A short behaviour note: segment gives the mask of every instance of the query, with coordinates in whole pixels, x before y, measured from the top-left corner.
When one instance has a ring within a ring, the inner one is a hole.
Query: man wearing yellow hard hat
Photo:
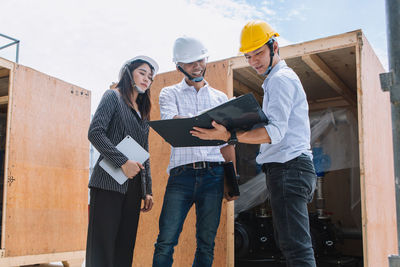
[[[193,128],[192,135],[208,140],[224,140],[231,144],[235,142],[254,144],[261,144],[259,154],[256,159],[265,172],[267,185],[271,195],[270,200],[275,231],[279,246],[285,257],[287,266],[305,267],[316,266],[310,233],[307,205],[312,199],[316,183],[316,176],[312,161],[312,156],[310,148],[310,127],[308,113],[308,105],[305,93],[299,78],[291,68],[279,57],[279,46],[275,38],[279,36],[265,21],[256,20],[247,23],[242,29],[240,52],[244,53],[248,63],[258,74],[266,76],[262,87],[264,91],[263,104],[263,110],[269,121],[266,126],[248,131],[234,132],[228,132],[224,126],[213,122],[214,129]]]

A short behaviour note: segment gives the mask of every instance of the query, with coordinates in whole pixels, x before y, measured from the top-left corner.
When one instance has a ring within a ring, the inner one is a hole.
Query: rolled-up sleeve
[[[88,139],[99,152],[102,156],[110,160],[116,167],[120,167],[125,164],[128,159],[124,154],[120,152],[110,140],[107,136],[107,130],[116,108],[118,104],[118,98],[116,94],[113,90],[107,90],[104,94],[101,100],[93,117],[89,128],[88,135]]]
[[[268,81],[268,90],[267,92],[269,100],[265,111],[266,115],[269,120],[269,124],[265,126],[265,130],[266,129],[271,140],[271,144],[276,144],[280,142],[284,137],[288,129],[288,122],[290,114],[292,111],[293,101],[296,90],[292,83],[287,80],[283,79],[274,79],[274,77]]]
[[[168,119],[173,119],[174,116],[178,115],[178,109],[174,92],[169,88],[168,87],[162,89],[159,96],[160,113],[162,121],[163,120]]]

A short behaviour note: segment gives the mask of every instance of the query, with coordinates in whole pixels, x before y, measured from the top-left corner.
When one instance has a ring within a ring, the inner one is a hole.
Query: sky
[[[102,95],[112,82],[117,81],[118,72],[125,61],[137,55],[143,54],[154,58],[160,64],[160,73],[176,69],[172,61],[172,48],[175,39],[183,35],[192,36],[201,40],[208,48],[210,56],[209,61],[214,61],[238,55],[240,32],[246,22],[253,19],[262,19],[268,22],[280,35],[278,42],[282,46],[298,43],[361,29],[364,33],[386,69],[388,64],[387,51],[385,0],[209,0],[155,0],[151,1],[127,0],[100,1],[96,0],[0,0],[0,33],[20,40],[19,63],[60,79],[92,91],[92,113],[94,112]],[[15,61],[15,46],[0,50],[0,57]],[[11,42],[0,37],[0,47]]]

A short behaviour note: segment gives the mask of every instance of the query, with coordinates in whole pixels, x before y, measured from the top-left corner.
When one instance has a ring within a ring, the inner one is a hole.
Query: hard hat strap
[[[187,76],[188,79],[195,82],[201,82],[204,78],[205,73],[206,69],[204,69],[203,75],[200,77],[193,77],[190,75],[185,71],[183,69],[178,63],[177,65],[178,69],[186,76]]]
[[[274,51],[273,46],[275,40],[272,38],[265,44],[269,47],[270,51],[270,62],[268,67],[266,71],[263,75],[264,76],[266,76],[271,72],[272,68],[272,64],[274,55]]]

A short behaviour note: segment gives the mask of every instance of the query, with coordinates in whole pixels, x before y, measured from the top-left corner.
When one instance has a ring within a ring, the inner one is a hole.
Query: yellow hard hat
[[[271,26],[267,23],[261,20],[255,20],[249,22],[243,27],[240,40],[241,44],[239,51],[243,53],[247,53],[255,50],[261,47],[268,42],[270,38],[279,36],[279,34],[273,30]]]

